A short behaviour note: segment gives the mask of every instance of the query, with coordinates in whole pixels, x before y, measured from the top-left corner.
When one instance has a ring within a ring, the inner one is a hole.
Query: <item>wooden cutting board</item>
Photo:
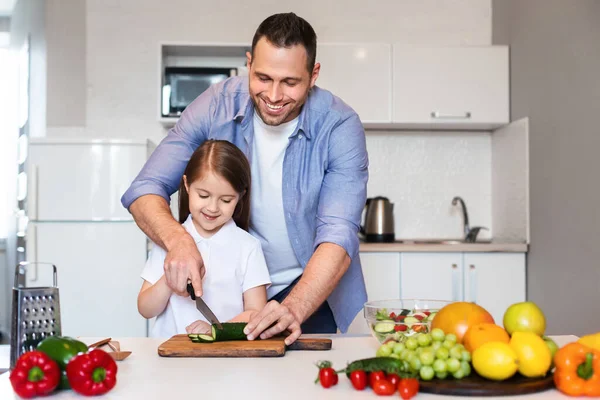
[[[434,379],[430,381],[420,381],[420,392],[444,395],[465,396],[473,397],[520,395],[545,391],[554,387],[553,376],[552,374],[542,378],[526,378],[518,374],[507,380],[498,382],[485,379],[480,376],[473,371],[470,376],[459,380],[447,379],[444,380]]]
[[[323,338],[301,337],[290,346],[286,346],[284,342],[285,337],[278,337],[264,340],[242,341],[229,341],[209,343],[193,343],[186,334],[180,334],[172,337],[161,344],[158,348],[158,354],[163,357],[280,357],[284,355],[287,350],[330,350],[332,346],[331,339]]]

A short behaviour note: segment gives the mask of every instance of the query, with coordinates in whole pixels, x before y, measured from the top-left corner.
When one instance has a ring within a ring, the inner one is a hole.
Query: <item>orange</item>
[[[464,335],[463,342],[465,349],[471,353],[482,345],[488,342],[496,342],[509,343],[510,338],[507,332],[501,327],[495,324],[489,323],[481,323],[470,327]]]
[[[456,335],[458,343],[462,343],[465,334],[469,327],[481,323],[494,323],[494,319],[490,313],[482,307],[474,303],[466,302],[455,302],[447,305],[440,309],[434,318],[431,327],[432,329],[439,328],[447,334],[452,333]]]

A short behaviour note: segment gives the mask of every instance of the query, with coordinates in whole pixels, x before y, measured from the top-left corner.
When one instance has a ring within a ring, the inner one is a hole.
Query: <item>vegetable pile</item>
[[[117,365],[113,358],[107,353],[99,349],[95,349],[89,352],[86,344],[69,337],[50,336],[41,341],[38,345],[36,350],[27,352],[20,356],[10,374],[9,379],[16,394],[23,398],[31,398],[37,396],[45,396],[56,390],[70,388],[80,394],[88,396],[104,394],[112,389],[116,384]]]

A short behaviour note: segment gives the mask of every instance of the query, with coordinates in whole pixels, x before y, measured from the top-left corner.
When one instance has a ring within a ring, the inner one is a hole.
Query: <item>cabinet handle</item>
[[[31,191],[27,196],[31,195],[28,210],[30,219],[37,220],[38,218],[38,211],[39,211],[38,207],[39,177],[39,168],[37,164],[33,164],[31,170],[30,176],[32,185]]]
[[[430,115],[431,115],[432,118],[437,119],[470,119],[471,117],[471,112],[467,111],[462,114],[445,114],[438,111],[432,111]]]
[[[471,298],[471,302],[476,303],[476,299],[477,287],[476,289],[477,279],[476,268],[474,264],[471,264],[469,267],[470,272],[469,283]]]
[[[458,272],[458,268],[457,264],[452,264],[452,297],[453,301],[459,301],[459,294],[458,296],[459,288],[459,280],[458,282],[459,277]]]

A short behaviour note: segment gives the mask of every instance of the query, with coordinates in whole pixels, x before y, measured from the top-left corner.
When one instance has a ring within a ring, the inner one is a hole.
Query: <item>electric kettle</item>
[[[365,238],[365,242],[395,242],[393,209],[393,203],[390,203],[389,198],[379,196],[372,198],[368,198],[363,211],[364,217],[364,225],[360,226],[360,231]]]

